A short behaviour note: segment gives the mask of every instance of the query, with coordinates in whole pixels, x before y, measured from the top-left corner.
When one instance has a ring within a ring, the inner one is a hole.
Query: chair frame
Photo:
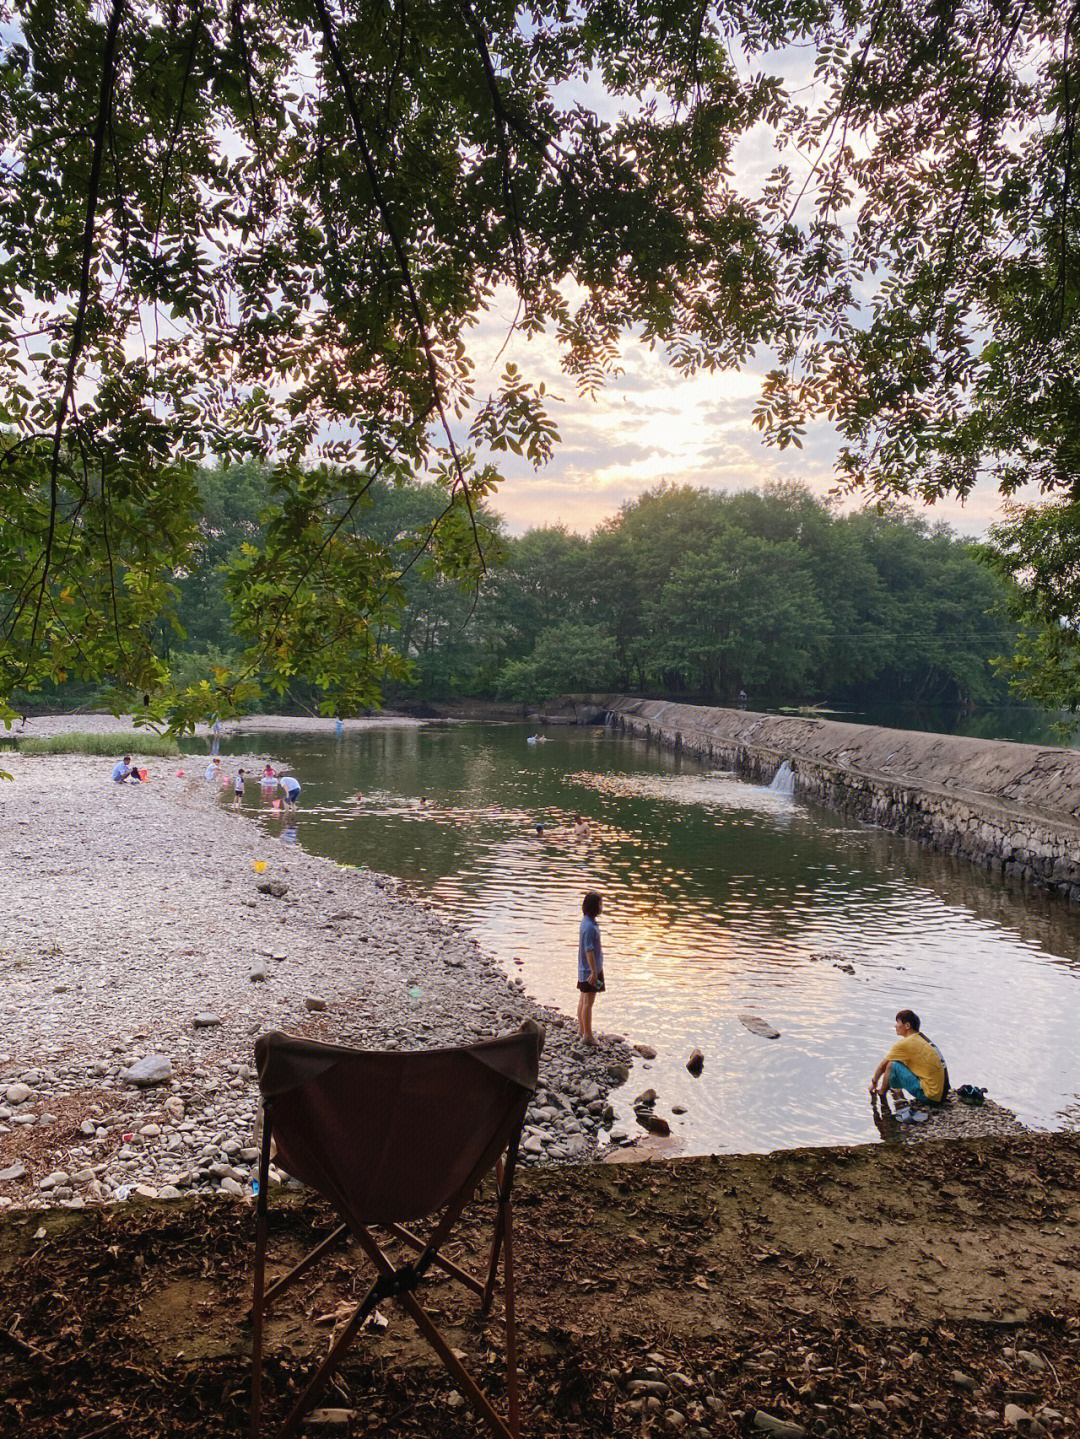
[[[291,1439],[340,1364],[362,1325],[382,1300],[396,1299],[442,1362],[478,1416],[485,1421],[496,1439],[521,1439],[521,1414],[518,1386],[512,1227],[512,1192],[524,1115],[511,1137],[504,1156],[495,1162],[497,1208],[486,1276],[482,1280],[438,1253],[491,1164],[481,1164],[461,1187],[426,1241],[399,1223],[371,1227],[382,1229],[418,1253],[416,1261],[395,1267],[367,1226],[342,1223],[289,1271],[267,1287],[264,1280],[269,1218],[268,1199],[273,1103],[265,1099],[256,1209],[256,1247],[252,1315],[253,1359],[250,1439],[258,1439],[261,1423],[264,1316],[272,1303],[348,1231],[375,1266],[377,1277],[344,1326],[277,1433],[277,1439]],[[434,1264],[480,1297],[480,1315],[489,1314],[502,1257],[506,1353],[507,1415],[504,1419],[463,1365],[413,1293]]]

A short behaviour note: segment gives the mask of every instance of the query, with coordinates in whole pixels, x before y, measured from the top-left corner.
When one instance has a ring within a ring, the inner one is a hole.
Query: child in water
[[[245,771],[241,766],[238,770],[234,783],[234,793],[233,808],[239,809],[244,791],[244,781]]]

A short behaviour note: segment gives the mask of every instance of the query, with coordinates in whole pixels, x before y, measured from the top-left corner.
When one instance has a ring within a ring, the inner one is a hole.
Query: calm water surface
[[[659,1055],[613,1097],[620,1120],[634,1124],[630,1101],[649,1085],[687,1152],[743,1151],[874,1139],[866,1082],[893,1037],[893,1014],[912,1006],[946,1054],[954,1084],[979,1083],[1031,1125],[1057,1127],[1080,1093],[1080,921],[1061,903],[1029,898],[888,834],[860,828],[804,803],[600,729],[549,730],[549,742],[529,746],[524,725],[436,725],[324,737],[260,735],[257,747],[294,764],[305,789],[293,832],[249,789],[248,803],[269,831],[344,863],[391,872],[416,885],[470,930],[538,998],[572,1013],[576,1004],[576,937],[583,891],[601,890],[608,991],[596,1001],[597,1028],[653,1045]],[[744,1012],[761,1015],[783,1033],[776,1042],[756,1038],[737,1019]],[[683,1066],[695,1046],[706,1054],[704,1073],[695,1081]],[[588,818],[591,838],[579,842],[568,835],[575,811]]]

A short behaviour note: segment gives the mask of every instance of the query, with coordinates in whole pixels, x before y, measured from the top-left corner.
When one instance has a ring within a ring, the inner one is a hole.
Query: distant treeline
[[[488,574],[479,591],[459,589],[422,556],[406,570],[446,495],[434,484],[375,490],[363,523],[374,542],[401,554],[401,622],[379,638],[409,662],[410,678],[386,699],[473,696],[529,702],[565,692],[624,690],[729,703],[745,688],[754,703],[986,703],[1007,700],[1007,688],[990,661],[1013,651],[1016,629],[1001,613],[1004,582],[978,560],[977,549],[945,528],[900,512],[838,514],[796,484],[736,494],[665,485],[628,504],[586,538],[553,526],[509,538],[495,517],[482,517],[492,533]],[[163,629],[174,673],[185,681],[205,675],[211,663],[227,663],[239,647],[233,634],[221,567],[245,544],[258,545],[269,490],[257,470],[204,473],[203,548],[199,564],[178,580],[177,615],[185,638]]]

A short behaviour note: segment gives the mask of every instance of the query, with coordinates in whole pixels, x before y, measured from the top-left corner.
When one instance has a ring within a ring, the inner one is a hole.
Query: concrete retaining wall
[[[573,697],[574,711],[592,717],[603,711],[619,729],[734,770],[746,777],[768,783],[785,760],[793,766],[796,791],[802,797],[986,868],[1080,902],[1080,753],[1061,749],[896,730],[809,718],[765,715],[608,695]]]

